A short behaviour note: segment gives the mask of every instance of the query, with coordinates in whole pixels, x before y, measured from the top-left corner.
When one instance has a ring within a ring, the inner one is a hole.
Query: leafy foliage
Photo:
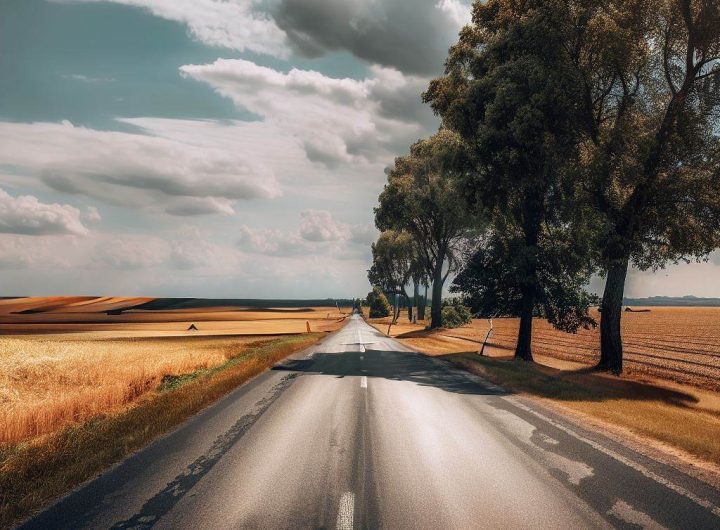
[[[405,287],[411,278],[413,271],[417,268],[416,249],[413,239],[407,232],[391,230],[385,230],[380,235],[378,239],[371,247],[373,263],[368,272],[368,278],[371,284],[380,287],[384,292],[392,294],[401,294],[407,297]]]
[[[442,311],[442,318],[443,326],[447,328],[456,328],[471,323],[472,319],[472,315],[469,309],[463,305],[462,300],[455,298],[443,300]]]
[[[474,252],[452,283],[451,292],[462,293],[464,302],[469,305],[474,314],[487,318],[502,316],[518,317],[522,310],[523,297],[514,273],[513,260],[523,259],[518,255],[525,249],[519,237],[510,237],[496,233],[488,237]],[[572,249],[575,245],[551,240],[541,244],[542,253],[538,258],[537,281],[538,290],[533,310],[533,316],[545,318],[558,329],[567,332],[575,332],[581,327],[588,328],[596,326],[596,322],[588,313],[589,308],[598,302],[597,297],[585,290],[591,270],[587,267],[582,271],[582,264],[573,262]],[[575,259],[582,258],[576,255]]]
[[[472,216],[464,201],[463,182],[460,178],[470,169],[469,160],[463,141],[459,136],[447,130],[442,130],[430,138],[416,142],[411,148],[408,156],[398,157],[388,175],[388,181],[379,198],[379,205],[375,210],[376,225],[381,230],[401,230],[409,233],[417,245],[419,262],[433,285],[432,326],[440,326],[440,315],[442,287],[450,272],[456,269],[459,257],[458,250],[472,223]],[[423,275],[416,272],[414,276],[419,280]]]
[[[506,247],[512,253],[500,253],[501,246],[489,249],[494,259],[505,262],[500,284],[519,295],[521,324],[515,356],[528,360],[532,358],[530,346],[533,313],[549,286],[542,286],[542,263],[554,240],[572,233],[571,225],[577,219],[571,206],[577,193],[567,159],[573,159],[578,116],[574,100],[580,97],[577,79],[568,61],[561,30],[562,24],[552,2],[492,0],[474,5],[473,23],[462,30],[458,43],[450,49],[445,75],[432,81],[424,98],[442,118],[444,126],[458,133],[467,144],[473,160],[473,170],[464,174],[464,187],[475,210],[489,218],[496,234],[507,233]],[[569,265],[564,267],[565,276],[573,282],[583,277],[584,270],[573,270]],[[569,245],[580,241],[569,236],[562,244]],[[588,249],[582,243],[573,253]],[[557,318],[557,323],[562,326],[565,318]]]
[[[367,295],[366,302],[369,308],[369,318],[381,318],[390,316],[392,312],[392,308],[385,295],[378,287],[374,287]]]

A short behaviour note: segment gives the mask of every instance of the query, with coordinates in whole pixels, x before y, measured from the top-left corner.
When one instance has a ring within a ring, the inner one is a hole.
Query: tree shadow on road
[[[468,374],[454,368],[447,363],[413,353],[393,351],[367,350],[363,352],[317,353],[310,359],[288,360],[275,366],[272,370],[284,370],[312,374],[332,375],[337,377],[356,376],[366,376],[370,378],[380,378],[399,381],[408,381],[424,386],[435,387],[450,392],[465,394],[490,395],[502,395],[508,392],[487,386]]]

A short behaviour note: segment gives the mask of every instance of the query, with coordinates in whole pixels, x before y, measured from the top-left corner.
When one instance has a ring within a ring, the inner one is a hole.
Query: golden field
[[[117,412],[100,414],[90,421],[71,423],[51,433],[19,443],[0,446],[0,528],[10,527],[39,508],[166,432],[243,383],[292,353],[306,348],[321,338],[323,333],[305,333],[264,338],[258,341],[244,343],[242,353],[215,367],[170,379],[155,391],[148,391],[129,406],[121,407]]]
[[[255,346],[278,335],[307,333],[308,323],[312,331],[331,331],[340,327],[345,316],[336,307],[268,309],[225,307],[205,307],[186,310],[145,311],[130,309],[151,299],[123,298],[50,297],[0,300],[0,445],[7,445],[51,433],[67,425],[81,423],[98,415],[120,411],[160,385],[165,377],[191,373],[217,366],[242,354],[249,344]],[[118,314],[107,314],[122,308],[131,308]],[[187,331],[192,323],[198,330]]]
[[[650,376],[713,390],[720,390],[720,307],[648,307],[649,312],[624,312],[622,317],[625,369],[628,375]],[[473,320],[472,324],[460,328],[425,332],[424,325],[411,325],[401,317],[398,326],[393,326],[391,333],[419,349],[438,354],[478,351],[489,329],[488,320]],[[596,363],[599,357],[599,329],[579,330],[577,334],[568,334],[556,330],[543,319],[536,319],[533,332],[533,351],[536,355],[590,365]],[[491,357],[505,357],[513,354],[520,319],[512,318],[495,318],[493,322],[493,332],[483,353]],[[380,331],[387,332],[387,321],[374,321]],[[595,310],[593,315],[599,322],[599,314]]]

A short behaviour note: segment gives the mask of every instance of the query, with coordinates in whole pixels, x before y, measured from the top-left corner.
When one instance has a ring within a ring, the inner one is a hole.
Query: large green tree
[[[548,246],[553,244],[551,233],[567,228],[572,223],[574,214],[572,203],[577,191],[573,174],[566,160],[573,160],[577,142],[577,104],[581,88],[567,59],[566,43],[562,37],[563,20],[558,18],[553,2],[534,1],[490,0],[486,3],[475,2],[472,23],[463,29],[458,43],[451,48],[446,64],[445,75],[432,81],[423,97],[442,118],[444,126],[460,134],[471,150],[474,162],[474,171],[465,174],[465,186],[475,208],[490,218],[496,230],[507,231],[513,246],[512,257],[506,261],[506,278],[516,291],[520,324],[515,357],[532,361],[532,329],[533,315],[544,292],[541,284],[542,260],[548,256]]]
[[[415,244],[412,237],[405,231],[385,230],[380,235],[375,243],[371,247],[373,259],[372,267],[368,270],[368,278],[371,285],[378,286],[387,294],[401,295],[405,300],[410,301],[406,288],[417,268]],[[396,305],[393,315],[393,324],[398,320],[399,309]]]
[[[584,173],[588,201],[601,216],[597,239],[601,265],[607,276],[601,307],[601,356],[599,368],[619,373],[622,369],[621,311],[627,272],[630,263],[641,269],[657,269],[669,262],[701,258],[720,245],[720,17],[720,3],[716,0],[588,0],[557,3],[557,11],[565,20],[565,44],[573,66],[573,78],[583,90],[579,105],[583,131],[577,164]]]
[[[459,264],[459,248],[473,223],[465,204],[462,188],[463,177],[469,168],[469,161],[464,143],[459,136],[448,130],[442,130],[430,138],[418,141],[411,147],[409,155],[397,158],[388,175],[388,181],[379,197],[379,205],[375,210],[375,222],[379,230],[404,230],[412,236],[419,250],[419,258],[432,283],[431,327],[441,327],[441,306],[443,286],[448,276]]]
[[[538,261],[538,281],[533,315],[546,318],[555,328],[574,334],[580,327],[588,328],[596,326],[596,322],[588,313],[590,306],[597,303],[597,297],[586,291],[585,287],[593,270],[587,262],[582,243],[571,241],[572,237],[582,237],[583,231],[574,231],[564,234],[541,232]],[[502,316],[520,316],[523,306],[523,296],[514,273],[517,267],[513,262],[520,254],[524,244],[522,234],[512,234],[506,230],[490,232],[473,252],[453,281],[450,291],[463,294],[464,303],[469,306],[474,314],[487,318]]]

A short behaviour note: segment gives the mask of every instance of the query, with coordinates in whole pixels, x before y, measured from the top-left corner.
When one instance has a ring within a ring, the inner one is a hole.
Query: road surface
[[[527,399],[520,398],[436,360],[412,352],[354,316],[343,329],[241,387],[176,430],[85,485],[25,524],[23,528],[162,528],[215,529],[238,528],[389,528],[393,529],[484,528],[720,528],[720,492],[676,470],[649,459],[604,436],[582,430]]]

